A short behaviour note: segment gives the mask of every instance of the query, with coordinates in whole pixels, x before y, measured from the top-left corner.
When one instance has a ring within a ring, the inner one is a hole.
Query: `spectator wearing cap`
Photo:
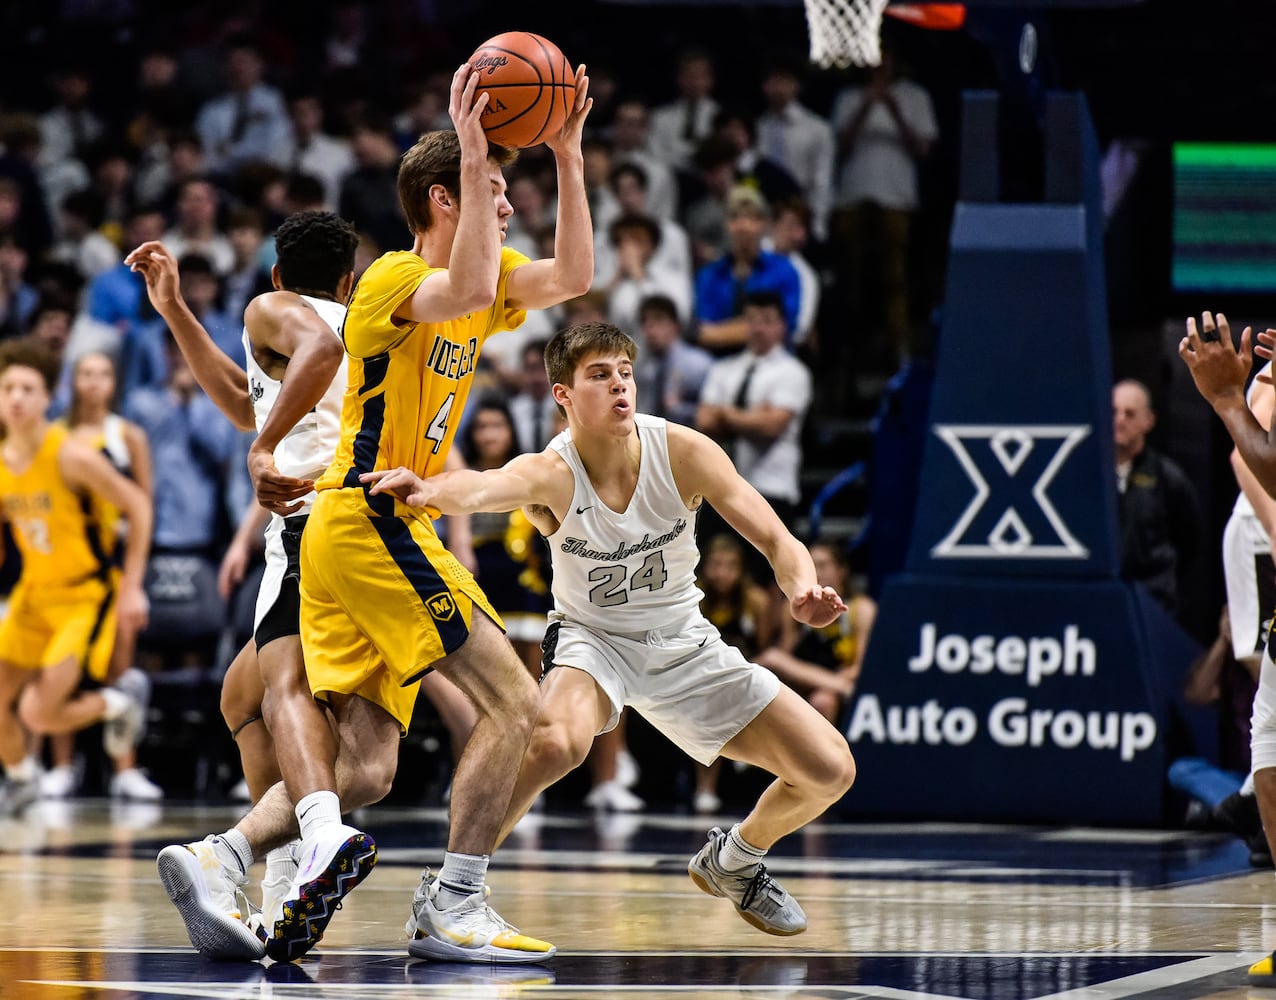
[[[801,283],[799,273],[785,256],[762,249],[769,222],[769,209],[761,194],[752,187],[741,185],[732,190],[727,201],[728,251],[722,257],[700,268],[696,276],[696,341],[702,347],[717,355],[740,349],[747,341],[748,327],[743,317],[746,297],[755,292],[774,292],[782,302],[786,332],[785,343],[790,346],[797,327],[801,298]]]

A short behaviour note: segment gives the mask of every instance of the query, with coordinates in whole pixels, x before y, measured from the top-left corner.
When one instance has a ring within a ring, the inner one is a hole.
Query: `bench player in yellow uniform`
[[[38,795],[38,765],[26,755],[26,730],[43,735],[75,731],[105,720],[107,752],[132,745],[142,721],[142,705],[124,690],[107,686],[95,691],[79,689],[83,674],[101,682],[107,675],[119,621],[136,630],[145,626],[148,608],[142,581],[152,534],[152,506],[144,491],[116,470],[104,456],[73,437],[64,426],[51,424],[45,415],[59,374],[58,360],[46,348],[28,339],[0,344],[0,421],[5,431],[0,447],[0,510],[11,525],[22,559],[22,570],[0,629],[0,761],[7,777],[7,809],[15,811]],[[131,525],[118,580],[113,573],[109,539],[95,514],[103,502],[118,508]]]

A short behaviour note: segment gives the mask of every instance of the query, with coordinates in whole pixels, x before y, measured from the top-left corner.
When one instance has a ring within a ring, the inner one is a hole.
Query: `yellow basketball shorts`
[[[446,550],[429,521],[412,517],[378,516],[368,508],[362,489],[345,488],[320,491],[302,536],[300,584],[300,631],[308,679],[314,697],[325,702],[332,693],[358,695],[388,711],[406,734],[421,677],[435,661],[460,648],[468,638],[475,605],[503,629],[504,625],[469,572]]]
[[[73,657],[89,677],[100,682],[105,681],[110,665],[116,637],[117,619],[116,592],[113,585],[94,579],[67,587],[29,586],[20,581],[11,595],[6,616],[0,626],[0,660],[25,669],[43,669]]]

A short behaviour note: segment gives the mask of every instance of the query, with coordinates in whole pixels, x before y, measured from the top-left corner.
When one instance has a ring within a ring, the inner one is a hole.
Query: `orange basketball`
[[[538,144],[561,129],[575,99],[574,72],[559,48],[546,38],[530,32],[512,31],[489,38],[471,56],[467,62],[480,74],[478,93],[487,92],[489,104],[482,114],[483,127],[490,142],[509,147],[528,147]]]

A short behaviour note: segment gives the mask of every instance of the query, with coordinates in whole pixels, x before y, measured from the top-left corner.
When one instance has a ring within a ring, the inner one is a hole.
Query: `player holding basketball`
[[[552,624],[547,635],[541,711],[501,831],[506,835],[542,790],[583,762],[596,735],[614,727],[624,706],[631,705],[692,758],[707,765],[720,755],[756,765],[777,776],[748,817],[725,834],[717,827],[688,867],[691,878],[703,891],[730,899],[744,919],[768,933],[788,935],[804,931],[807,919],[798,903],[769,876],[761,859],[776,841],[820,815],[850,789],[855,765],[845,739],[819,712],[766,669],[747,662],[700,613],[694,569],[700,557],[694,541],[697,510],[707,501],[768,558],[795,620],[820,628],[847,610],[834,589],[820,586],[811,556],[714,442],[697,431],[634,411],[634,341],[612,325],[587,322],[557,334],[546,348],[546,365],[555,399],[566,414],[569,428],[540,453],[518,456],[500,470],[455,472],[423,479],[407,467],[362,474],[373,496],[448,513],[510,510],[522,506],[550,543],[554,563]],[[417,893],[416,908],[435,891],[435,876],[427,872]]]
[[[1179,344],[1179,354],[1187,366],[1198,389],[1224,423],[1247,470],[1268,495],[1276,498],[1276,420],[1265,430],[1254,412],[1271,412],[1256,396],[1274,391],[1270,385],[1257,387],[1253,399],[1247,401],[1246,383],[1253,366],[1252,330],[1247,326],[1242,333],[1239,351],[1233,345],[1230,327],[1224,314],[1202,313],[1200,328],[1192,316],[1186,320],[1186,335]],[[1262,652],[1259,685],[1254,700],[1251,722],[1251,771],[1260,813],[1269,846],[1276,852],[1276,661],[1276,631],[1272,631]],[[1249,978],[1252,985],[1276,986],[1276,955],[1271,955],[1250,967]],[[1276,345],[1276,329],[1261,333],[1257,353],[1270,360]]]
[[[283,785],[274,786],[238,825],[245,866],[255,854],[284,842],[300,826],[302,863],[284,904],[262,918],[266,953],[277,961],[298,958],[318,941],[342,897],[363,879],[376,860],[370,837],[341,823],[341,811],[382,798],[391,784],[420,679],[432,667],[457,684],[473,702],[479,718],[454,776],[448,852],[433,894],[415,913],[413,953],[476,962],[535,962],[553,956],[553,946],[518,934],[486,904],[485,874],[537,711],[539,694],[473,579],[440,544],[427,518],[386,496],[370,495],[357,476],[372,469],[406,465],[427,476],[442,470],[471,384],[478,354],[486,337],[521,324],[526,309],[545,308],[583,293],[592,279],[592,230],[584,187],[581,130],[591,104],[583,65],[576,72],[576,102],[562,130],[547,141],[557,160],[559,195],[555,257],[533,261],[500,246],[511,209],[502,170],[513,154],[488,144],[480,120],[488,98],[475,95],[478,76],[464,64],[453,77],[449,110],[457,130],[427,133],[402,157],[399,194],[415,240],[412,251],[385,254],[363,274],[343,326],[349,372],[336,459],[323,476],[301,546],[301,633],[310,688],[325,709],[312,712],[300,741],[295,807]]]
[[[0,450],[0,510],[11,525],[23,565],[0,630],[0,760],[8,780],[7,809],[15,811],[38,795],[36,762],[26,757],[26,730],[43,735],[77,731],[102,720],[107,723],[105,745],[112,757],[133,746],[142,721],[142,706],[123,689],[81,690],[83,675],[100,682],[107,676],[118,624],[136,632],[146,625],[148,609],[142,583],[152,535],[152,505],[145,492],[113,467],[104,455],[74,437],[65,425],[50,423],[46,415],[61,364],[45,346],[28,338],[0,345],[0,424],[5,428]],[[120,511],[130,525],[117,580],[112,553],[114,541],[98,518],[105,503]]]

